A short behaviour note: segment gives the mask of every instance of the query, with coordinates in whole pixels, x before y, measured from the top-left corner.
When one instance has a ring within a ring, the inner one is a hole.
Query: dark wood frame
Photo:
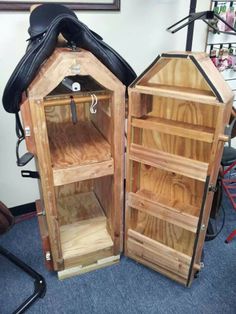
[[[68,1],[61,2],[61,4],[63,4],[74,10],[90,10],[88,11],[97,10],[101,10],[105,11],[106,10],[115,11],[119,11],[120,9],[120,0],[115,0],[111,3],[102,3],[102,2],[98,4],[97,3],[93,3],[85,2],[87,3],[82,3],[78,0],[78,3],[76,3]],[[0,10],[3,11],[25,11],[29,10],[32,5],[36,4],[41,3],[42,5],[42,1],[39,0],[38,3],[37,2],[37,1],[33,2],[27,1],[18,2],[14,1],[0,1]],[[47,1],[43,1],[44,4]]]

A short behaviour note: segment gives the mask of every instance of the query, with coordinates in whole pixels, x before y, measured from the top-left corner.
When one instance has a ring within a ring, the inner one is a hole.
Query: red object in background
[[[232,179],[228,178],[230,179],[223,179],[222,182],[223,187],[235,211],[236,209],[236,178]],[[226,174],[230,173],[231,169],[233,169],[236,165],[236,161],[230,165],[227,169],[223,171],[223,178],[224,178]],[[225,243],[229,243],[236,235],[236,229],[232,231],[225,241]]]

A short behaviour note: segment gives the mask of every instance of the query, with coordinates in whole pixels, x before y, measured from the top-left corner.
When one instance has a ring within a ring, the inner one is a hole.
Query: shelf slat
[[[213,142],[214,133],[214,129],[205,127],[197,126],[193,124],[164,119],[165,118],[160,118],[149,116],[140,119],[134,118],[132,120],[132,126],[134,127],[148,129],[156,131],[163,133],[182,137],[192,139],[209,143]]]
[[[81,165],[65,168],[57,169],[53,169],[53,176],[54,186],[59,186],[79,181],[83,181],[85,180],[97,178],[114,174],[114,164],[113,159],[111,159],[107,161],[94,163],[86,165]]]
[[[217,105],[218,101],[216,97],[209,91],[186,88],[174,86],[163,85],[155,84],[150,84],[150,82],[148,86],[146,86],[136,85],[135,90],[142,93],[164,97],[179,99],[185,100],[188,101],[192,101],[200,103],[211,104]]]
[[[64,259],[70,259],[76,257],[81,257],[90,253],[109,248],[113,247],[113,242],[106,228],[106,216],[101,216],[72,224],[61,226],[60,230],[61,236],[61,241],[63,256]]]
[[[207,174],[208,167],[208,163],[198,161],[183,157],[164,152],[159,150],[147,148],[140,145],[135,144],[131,144],[129,156],[130,160],[136,161],[142,163],[171,172],[172,172],[205,182]]]
[[[198,222],[198,217],[194,216],[182,211],[172,207],[169,201],[163,198],[161,199],[167,203],[163,203],[165,204],[153,200],[149,198],[151,192],[146,194],[144,190],[136,193],[129,192],[128,196],[128,206],[139,210],[145,213],[166,221],[172,224],[176,225],[192,232],[196,234]],[[198,209],[190,205],[183,205],[183,209],[189,210],[189,206],[191,211],[198,212]]]
[[[187,279],[191,262],[191,257],[175,250],[158,242],[147,237],[129,228],[128,233],[127,248],[128,252],[139,257],[146,259],[156,265],[158,265],[169,271],[173,272],[183,278]]]

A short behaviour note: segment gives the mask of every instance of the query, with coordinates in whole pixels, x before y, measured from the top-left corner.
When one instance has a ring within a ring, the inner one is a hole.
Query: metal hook
[[[90,113],[92,114],[96,114],[97,110],[96,108],[95,108],[98,102],[97,96],[95,94],[91,94],[92,102],[90,106]]]

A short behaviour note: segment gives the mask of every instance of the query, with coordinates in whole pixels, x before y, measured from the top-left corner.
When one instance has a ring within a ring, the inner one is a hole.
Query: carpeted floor
[[[236,314],[236,238],[228,245],[223,242],[225,238],[236,226],[236,214],[230,207],[228,201],[224,200],[226,211],[226,221],[224,229],[218,238],[205,244],[205,255],[204,259],[205,267],[198,278],[193,283],[191,288],[186,288],[143,266],[127,258],[123,257],[120,264],[62,281],[58,280],[55,274],[47,272],[44,267],[38,228],[36,218],[18,224],[9,232],[0,238],[0,244],[26,262],[45,277],[47,284],[47,292],[45,297],[37,302],[29,309],[28,313],[79,313],[83,314],[92,313],[160,313],[189,314],[193,313]],[[33,290],[33,283],[30,278],[23,274],[2,257],[0,257],[0,314],[11,313]]]

